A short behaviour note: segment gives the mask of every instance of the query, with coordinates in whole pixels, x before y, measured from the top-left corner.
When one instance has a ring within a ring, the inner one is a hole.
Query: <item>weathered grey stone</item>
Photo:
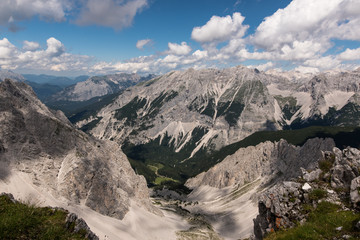
[[[78,218],[78,216],[77,215],[73,213],[69,213],[65,221],[66,228],[73,231],[74,233],[78,233],[81,232],[81,233],[85,232],[85,237],[90,240],[99,240],[98,236],[92,232],[86,223],[82,218]]]
[[[305,183],[302,187],[303,190],[307,192],[312,188],[308,183]]]
[[[353,206],[358,206],[360,203],[360,177],[356,177],[358,178],[354,178],[351,182],[350,192],[350,196],[351,202],[355,205]]]
[[[124,73],[119,74],[115,74],[100,76],[89,77],[86,81],[79,82],[76,84],[68,87],[62,91],[51,97],[57,101],[61,100],[70,101],[85,101],[95,97],[102,96],[115,93],[125,89],[140,82],[145,80],[149,80],[153,75],[146,77],[142,77],[135,73],[130,74]]]
[[[161,214],[159,210],[152,205],[149,197],[149,193],[144,177],[135,174],[119,145],[113,142],[97,140],[74,128],[69,122],[63,120],[62,114],[51,111],[38,99],[30,87],[23,83],[6,80],[0,83],[0,137],[2,146],[8,150],[0,152],[0,162],[14,171],[21,171],[29,175],[35,185],[48,192],[56,198],[62,198],[71,203],[79,204],[81,202],[102,214],[122,219],[129,210],[131,201],[149,211]]]
[[[302,185],[298,183],[287,182],[279,183],[263,193],[259,198],[259,214],[254,221],[254,229],[256,239],[262,239],[267,229],[274,231],[278,230],[276,223],[281,223],[283,227],[287,227],[292,226],[294,220],[298,222],[304,222],[306,218],[299,210],[303,203],[312,204],[315,209],[319,202],[324,200],[313,199],[309,199],[310,189],[323,188],[323,186],[316,181],[322,172],[317,169],[309,173],[303,168],[300,172],[305,180],[313,181],[311,185],[307,182]],[[357,177],[360,163],[360,151],[349,147],[341,151],[335,147],[332,152],[324,152],[322,160],[330,160],[333,164],[328,177],[331,179],[331,186],[341,191],[343,195],[349,194],[349,188],[351,201],[355,207],[359,207],[360,199],[360,176]],[[332,189],[326,189],[328,195],[326,198],[327,201],[337,204],[341,204],[338,194]],[[339,231],[342,231],[342,226],[335,228]],[[350,210],[343,205],[342,210]],[[355,227],[360,229],[360,221]],[[289,196],[302,196],[295,199]]]
[[[359,175],[360,159],[360,151],[356,149],[348,147],[342,151],[338,148],[334,148],[333,151],[335,155],[335,161],[334,166],[331,170],[331,186],[334,188],[344,188],[348,189],[350,187],[351,181]]]
[[[311,171],[309,174],[308,172],[303,175],[304,180],[308,181],[306,182],[311,182],[316,180],[320,178],[319,177],[322,172],[320,169],[315,169],[317,170]]]
[[[259,214],[254,220],[254,229],[255,239],[262,239],[267,232],[275,231],[281,228],[286,228],[294,226],[294,221],[301,221],[304,217],[299,214],[299,206],[301,203],[301,199],[294,197],[294,192],[301,192],[301,184],[294,182],[284,182],[276,185],[265,192],[259,197],[259,201],[258,205],[259,209]],[[280,192],[287,193],[288,197],[284,197]]]
[[[284,140],[275,143],[269,142],[260,143],[256,146],[252,146],[240,149],[232,155],[226,157],[223,161],[211,168],[206,172],[200,174],[195,177],[188,180],[185,185],[190,188],[194,188],[200,185],[207,185],[219,188],[238,185],[242,185],[248,182],[251,182],[260,177],[269,180],[277,181],[286,180],[297,177],[302,174],[301,169],[303,167],[309,169],[315,169],[317,162],[322,156],[322,151],[327,151],[332,149],[336,145],[332,139],[322,139],[316,138],[308,140],[302,147],[296,147],[288,143]],[[315,170],[311,178],[318,177],[321,171]],[[291,182],[295,188],[299,188],[298,183]]]

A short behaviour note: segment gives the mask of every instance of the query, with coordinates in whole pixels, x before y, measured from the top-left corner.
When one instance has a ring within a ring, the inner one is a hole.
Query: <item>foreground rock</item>
[[[258,204],[259,214],[254,220],[254,229],[255,239],[262,239],[267,233],[290,227],[294,227],[297,223],[301,223],[305,222],[307,218],[307,213],[303,210],[306,203],[316,208],[319,201],[326,201],[340,205],[344,209],[348,209],[344,203],[350,199],[354,211],[359,207],[360,199],[359,191],[360,187],[359,167],[360,165],[360,150],[349,147],[343,150],[334,147],[332,151],[325,151],[316,168],[312,170],[307,170],[303,169],[303,173],[290,182],[281,182],[267,190],[260,195]],[[339,228],[339,232],[343,228]]]
[[[39,101],[30,87],[23,83],[6,80],[0,84],[0,162],[1,166],[0,179],[6,184],[7,179],[16,178],[28,178],[30,184],[49,194],[55,199],[72,204],[84,205],[102,214],[120,219],[124,218],[130,207],[131,202],[151,212],[159,213],[158,209],[152,206],[144,177],[135,174],[126,157],[122,152],[117,144],[109,142],[97,140],[75,129],[67,120],[61,112],[53,112]]]
[[[61,231],[60,229],[68,230],[66,232],[78,234],[86,239],[93,240],[99,240],[99,237],[91,231],[86,222],[75,214],[71,213],[64,209],[55,207],[56,208],[36,208],[33,206],[27,206],[16,200],[11,193],[1,193],[0,196],[4,205],[0,205],[2,206],[1,212],[6,219],[10,222],[15,222],[10,220],[12,217],[17,218],[21,222],[17,222],[17,224],[22,225],[22,232],[17,229],[20,239],[27,239],[30,237],[29,234],[38,231],[42,231],[36,234],[42,234],[51,229],[51,228],[58,229],[58,235]],[[23,223],[24,219],[19,216],[26,216],[26,214],[18,212],[25,209],[32,211],[32,215],[33,219],[39,221],[32,224],[34,225],[27,225]],[[6,236],[12,239],[19,239],[15,236],[11,235],[11,224],[5,224],[1,230],[2,237]],[[64,222],[51,221],[49,218],[58,212],[67,214],[66,219],[64,214]],[[41,228],[41,227],[44,222],[49,222],[45,228]],[[20,208],[19,205],[24,205]],[[63,225],[65,222],[65,226]]]
[[[240,239],[250,237],[253,232],[253,220],[258,214],[258,209],[257,202],[259,198],[264,204],[260,206],[259,212],[263,212],[264,218],[270,217],[271,222],[264,221],[259,219],[260,231],[268,229],[269,225],[290,226],[291,222],[287,218],[281,219],[277,219],[266,210],[269,206],[273,211],[283,213],[291,209],[296,209],[298,202],[294,200],[306,191],[302,189],[303,185],[289,181],[302,174],[304,169],[315,169],[318,161],[322,156],[322,151],[331,150],[335,145],[333,139],[324,139],[316,138],[308,140],[302,147],[297,147],[290,144],[283,140],[276,142],[265,142],[258,145],[240,149],[217,164],[206,172],[200,174],[186,182],[186,186],[194,190],[187,199],[192,203],[184,207],[193,213],[199,213],[206,217],[219,235],[225,239]],[[278,187],[268,194],[262,196],[259,193],[279,182],[287,181],[282,188]],[[292,201],[289,206],[281,206],[282,199],[276,199],[279,191]],[[271,205],[272,201],[276,201],[275,206]],[[308,178],[315,178],[312,173]]]

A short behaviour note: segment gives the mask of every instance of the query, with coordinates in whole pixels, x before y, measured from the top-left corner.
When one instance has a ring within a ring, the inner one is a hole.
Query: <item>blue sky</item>
[[[155,0],[21,0],[2,0],[0,4],[0,69],[24,73],[41,73],[73,76],[81,74],[95,75],[119,72],[160,73],[188,68],[227,67],[243,64],[265,70],[272,68],[282,70],[297,70],[305,72],[316,72],[336,68],[352,70],[360,66],[360,1],[356,0],[277,0]]]

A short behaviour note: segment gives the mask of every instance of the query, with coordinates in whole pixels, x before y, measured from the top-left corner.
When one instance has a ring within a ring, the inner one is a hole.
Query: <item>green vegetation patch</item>
[[[85,132],[89,132],[101,121],[102,117],[98,117],[96,118],[92,121],[86,124],[79,129]]]
[[[271,240],[292,240],[305,239],[309,240],[328,239],[343,239],[342,236],[347,235],[351,236],[350,240],[351,239],[360,239],[360,232],[354,228],[354,224],[360,220],[360,214],[349,211],[342,211],[338,205],[324,201],[320,203],[317,208],[310,211],[309,217],[307,222],[303,224],[290,229],[282,230],[270,234],[264,239]],[[341,230],[337,230],[338,227],[341,227]]]
[[[0,239],[30,239],[34,240],[39,239],[57,240],[70,239],[68,240],[86,239],[84,234],[75,234],[70,232],[65,226],[65,222],[68,212],[63,210],[55,210],[47,207],[45,208],[39,208],[19,203],[13,203],[8,196],[0,196]]]
[[[143,86],[147,87],[153,84],[162,78],[160,77],[159,77],[146,81],[138,83],[137,86]]]
[[[333,164],[335,161],[335,156],[334,154],[330,154],[332,155],[325,157],[327,158],[321,159],[318,163],[319,167],[322,171],[324,173],[328,173],[333,166]]]
[[[322,189],[313,189],[309,194],[309,199],[312,201],[317,201],[319,200],[327,197],[327,191]]]
[[[159,176],[157,177],[156,178],[154,182],[155,185],[161,185],[167,182],[180,182],[171,178],[160,176]]]
[[[147,165],[156,166],[157,163],[161,163],[164,167],[158,170],[158,174],[178,181],[183,184],[187,179],[207,170],[224,159],[228,156],[233,154],[240,148],[244,148],[250,146],[254,146],[262,142],[269,141],[277,141],[284,139],[293,145],[302,146],[308,139],[316,137],[324,138],[329,137],[334,139],[337,147],[341,149],[347,146],[360,147],[360,128],[344,127],[336,127],[315,126],[307,128],[294,130],[270,131],[265,131],[257,132],[240,141],[224,147],[217,151],[211,151],[208,149],[202,149],[190,159],[189,157],[196,144],[207,131],[206,129],[198,128],[193,133],[192,141],[185,146],[181,151],[175,152],[174,147],[170,141],[171,137],[166,135],[160,145],[160,137],[145,144],[140,145],[124,144],[123,150],[127,156],[131,159],[130,162],[133,168],[140,174],[144,175],[148,182],[149,186],[152,186],[157,176]]]
[[[154,184],[156,177],[162,176],[183,183],[190,177],[194,176],[202,171],[204,171],[215,164],[208,161],[199,161],[192,159],[185,160],[191,155],[192,150],[196,147],[196,143],[206,134],[208,130],[201,127],[193,129],[191,141],[186,144],[180,151],[175,152],[175,148],[174,143],[171,138],[167,133],[163,137],[159,137],[145,144],[136,145],[126,142],[121,146],[124,152],[131,160],[130,162],[132,166],[138,173],[142,172],[147,180],[148,184]],[[203,153],[198,155],[204,155]]]

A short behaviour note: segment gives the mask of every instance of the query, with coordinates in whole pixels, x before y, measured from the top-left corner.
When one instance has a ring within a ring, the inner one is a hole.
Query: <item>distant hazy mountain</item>
[[[13,72],[9,70],[0,70],[0,81],[3,81],[8,78],[8,79],[12,79],[16,81],[23,81],[26,79],[20,74],[18,74]]]
[[[120,73],[122,74],[117,74],[91,77],[84,81],[79,82],[74,85],[68,87],[54,96],[53,95],[52,101],[85,101],[93,98],[115,93],[134,85],[142,81],[148,80],[154,77],[154,75],[149,75],[145,77],[142,77],[136,74],[132,74]]]
[[[39,84],[39,83],[29,81],[25,81],[25,83],[32,87],[37,96],[41,101],[45,101],[51,96],[61,91],[63,88],[57,85],[53,85],[48,83]]]
[[[86,80],[89,76],[81,76],[74,78],[65,77],[61,76],[55,76],[42,74],[38,75],[34,74],[23,74],[23,76],[27,81],[34,82],[40,84],[45,84],[56,85],[62,87],[64,87],[72,85],[77,83],[78,82]]]

